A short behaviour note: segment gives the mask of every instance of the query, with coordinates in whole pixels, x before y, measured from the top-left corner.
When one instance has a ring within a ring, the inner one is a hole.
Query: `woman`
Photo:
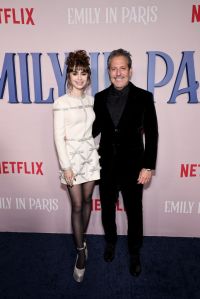
[[[72,224],[72,228],[77,249],[77,256],[74,268],[73,278],[78,282],[82,282],[85,272],[85,265],[87,257],[87,248],[84,236],[86,232],[90,218],[92,201],[92,195],[95,183],[100,177],[99,157],[97,151],[94,140],[92,137],[92,125],[95,118],[93,107],[94,99],[85,92],[91,81],[91,72],[88,54],[83,50],[79,50],[74,52],[70,52],[66,61],[67,67],[67,80],[68,92],[56,100],[53,107],[54,113],[54,137],[61,169],[61,182],[67,186],[72,206],[72,213],[71,218]]]

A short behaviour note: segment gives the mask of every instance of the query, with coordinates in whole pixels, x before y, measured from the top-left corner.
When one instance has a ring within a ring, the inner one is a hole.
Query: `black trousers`
[[[125,182],[120,185],[112,182],[107,182],[102,179],[101,178],[99,187],[100,191],[100,196],[102,212],[102,222],[105,234],[105,238],[106,242],[115,244],[117,240],[116,212],[116,204],[119,195],[119,191],[121,191],[126,212],[127,215],[128,229],[127,233],[128,237],[128,245],[129,253],[133,254],[137,253],[142,245],[143,235],[143,218],[142,201],[143,185],[137,183],[137,181]]]

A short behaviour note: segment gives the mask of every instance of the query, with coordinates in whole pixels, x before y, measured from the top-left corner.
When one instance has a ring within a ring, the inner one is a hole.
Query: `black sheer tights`
[[[94,187],[95,181],[90,181],[92,182],[87,182],[82,184],[76,185],[72,187],[68,187],[69,194],[71,199],[72,209],[71,217],[72,225],[73,232],[76,246],[78,248],[83,248],[84,235],[86,232],[88,225],[90,217],[92,205],[92,195]],[[85,254],[84,250],[80,250],[82,251],[78,251],[78,258],[76,266],[81,269],[84,268],[85,262]]]

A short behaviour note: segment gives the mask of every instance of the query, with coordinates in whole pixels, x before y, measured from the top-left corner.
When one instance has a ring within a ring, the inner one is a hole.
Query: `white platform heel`
[[[76,260],[74,268],[73,277],[76,282],[82,282],[84,277],[85,271],[85,267],[82,269],[77,268],[76,266],[78,258],[78,253],[76,259]],[[87,260],[86,250],[87,252],[86,248],[86,244],[84,241],[84,247],[80,248],[77,248],[78,252],[79,251],[85,250],[85,256]]]

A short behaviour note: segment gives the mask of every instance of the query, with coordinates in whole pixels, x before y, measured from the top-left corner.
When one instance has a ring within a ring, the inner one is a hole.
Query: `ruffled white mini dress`
[[[54,119],[54,137],[59,160],[61,168],[61,183],[66,184],[66,182],[63,176],[63,170],[71,168],[75,175],[74,185],[90,181],[97,180],[100,178],[100,172],[99,157],[94,139],[92,136],[92,127],[95,117],[93,109],[94,100],[93,96],[85,95],[82,97],[75,97],[65,94],[57,99],[53,105]]]

